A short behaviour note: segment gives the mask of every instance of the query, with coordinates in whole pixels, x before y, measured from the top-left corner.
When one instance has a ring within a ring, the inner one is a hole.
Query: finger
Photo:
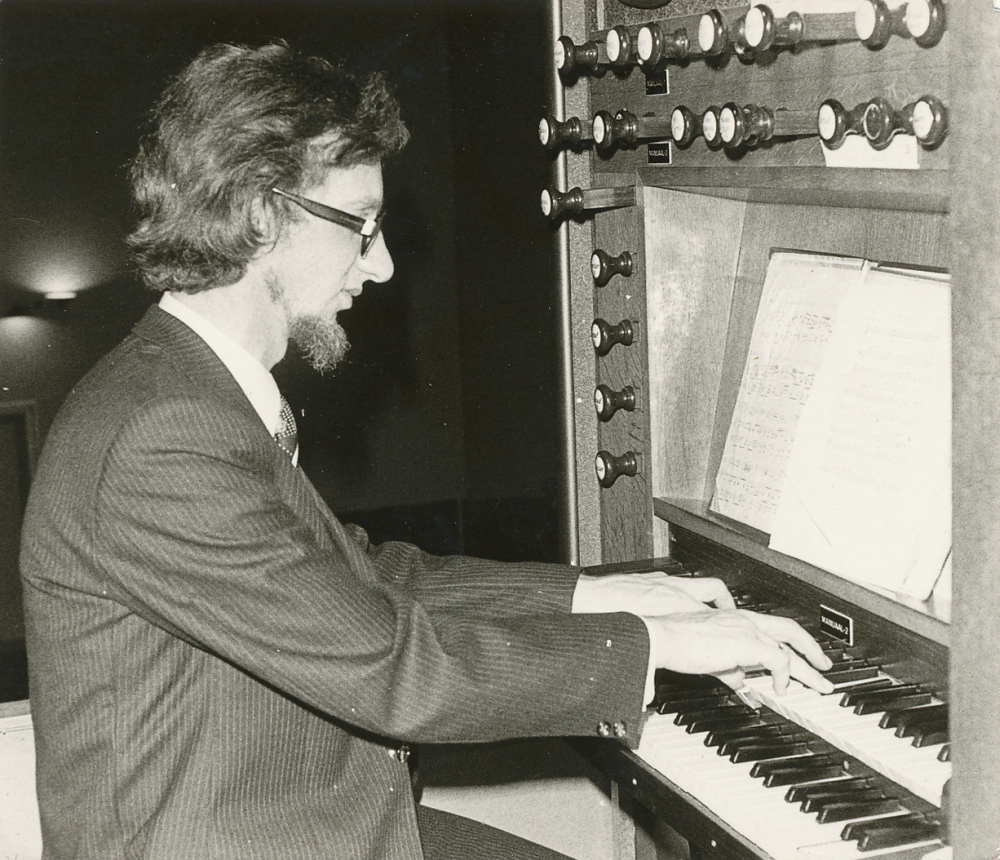
[[[794,652],[790,652],[790,674],[799,681],[823,694],[833,693],[834,685],[820,673]]]
[[[719,609],[736,609],[736,602],[728,588],[723,581],[712,577],[700,578],[694,581],[699,582],[704,590],[702,597],[703,602],[712,604]]]
[[[760,636],[758,643],[758,664],[763,668],[768,671],[771,676],[775,693],[780,696],[785,694],[790,680],[790,665],[792,652],[785,646],[773,641],[768,641],[764,636]]]
[[[738,669],[716,674],[716,677],[725,684],[735,691],[745,687],[745,673],[741,670]]]
[[[812,636],[794,620],[778,616],[759,615],[755,613],[748,613],[759,627],[779,642],[789,645],[817,668],[824,671],[832,668],[832,662]]]
[[[713,577],[705,577],[689,578],[673,577],[673,581],[679,588],[683,588],[687,593],[705,604],[711,604],[720,609],[735,609],[737,604],[723,581]]]

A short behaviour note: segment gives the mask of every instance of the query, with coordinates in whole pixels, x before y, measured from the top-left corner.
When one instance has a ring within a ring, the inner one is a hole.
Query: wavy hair
[[[282,224],[290,216],[287,207],[273,200],[266,190],[274,186],[302,190],[322,181],[330,168],[380,162],[403,148],[409,136],[395,99],[381,73],[359,78],[338,65],[296,52],[282,41],[258,48],[222,44],[208,47],[168,86],[150,114],[151,125],[131,166],[130,178],[140,220],[127,240],[145,284],[152,289],[196,292],[237,282],[258,250],[274,239],[260,224],[260,206],[276,214]]]

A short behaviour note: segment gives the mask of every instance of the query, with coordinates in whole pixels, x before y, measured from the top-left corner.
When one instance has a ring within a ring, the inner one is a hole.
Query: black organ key
[[[699,707],[679,712],[674,720],[675,724],[684,726],[718,716],[724,719],[740,715],[751,715],[755,717],[759,716],[757,711],[739,702],[730,702],[726,701],[718,704],[710,704],[706,707]]]
[[[891,798],[884,798],[867,801],[830,803],[819,810],[817,821],[821,824],[848,821],[869,816],[883,815],[892,813],[907,812],[906,807],[898,800]]]
[[[751,769],[750,776],[763,778],[766,787],[793,785],[797,783],[835,777],[843,775],[842,758],[839,754],[814,754],[788,759],[758,761]]]
[[[950,744],[945,743],[941,749],[938,754],[937,759],[942,762],[950,762]]]
[[[723,728],[708,732],[704,741],[705,746],[712,747],[721,747],[727,744],[732,744],[743,742],[765,741],[770,739],[782,737],[791,737],[800,733],[794,728],[767,721],[766,715],[762,715],[761,725],[730,728]]]
[[[841,658],[835,661],[834,671],[844,671],[861,670],[880,669],[879,665],[868,658],[860,657],[856,657],[845,653]]]
[[[924,696],[925,700],[921,702],[915,700],[915,704],[930,704],[931,700],[930,693],[924,687],[914,684],[898,684],[874,689],[856,689],[845,691],[842,696],[840,704],[844,707],[853,708],[856,714],[866,714],[887,710],[889,705],[902,699]]]
[[[804,730],[797,730],[768,724],[760,726],[747,727],[728,731],[723,730],[709,733],[705,740],[705,746],[717,746],[719,756],[730,757],[738,750],[748,746],[788,744],[812,739],[814,735]]]
[[[904,846],[915,842],[937,838],[941,828],[937,821],[930,820],[921,815],[904,815],[868,821],[856,822],[846,825],[840,837],[846,841],[857,840],[859,850],[872,850]]]
[[[837,685],[848,684],[863,681],[875,681],[879,679],[880,668],[873,666],[867,666],[844,669],[838,669],[836,666],[830,671],[823,674],[832,684]]]
[[[850,792],[870,790],[876,783],[869,777],[858,776],[820,782],[797,784],[788,789],[785,796],[785,800],[790,803],[803,803],[815,796],[828,796],[832,793],[838,793],[841,797]]]
[[[895,697],[888,700],[879,700],[872,702],[863,702],[856,705],[853,712],[859,715],[905,710],[931,704],[934,699],[929,692],[916,692]]]
[[[687,725],[685,730],[690,734],[699,734],[725,728],[733,728],[765,725],[764,722],[754,710],[748,709],[750,713],[736,713],[731,715],[727,714],[721,716],[709,715]]]
[[[880,788],[873,787],[869,788],[855,788],[849,791],[841,790],[829,790],[825,792],[816,791],[801,802],[801,810],[806,813],[817,812],[835,805],[844,805],[850,803],[860,803],[887,799],[885,794]],[[848,818],[861,818],[865,815],[859,814]]]
[[[912,737],[914,746],[926,746],[947,741],[948,716],[947,707],[942,705],[897,712],[888,712],[902,714],[901,719],[895,730],[896,737]]]
[[[784,743],[768,744],[750,744],[738,745],[728,756],[733,763],[740,763],[806,755],[816,751],[809,743],[804,741],[792,742],[786,740]]]
[[[685,697],[723,692],[732,693],[732,689],[715,677],[708,675],[694,675],[688,676],[680,675],[664,670],[657,670],[654,679],[658,696],[667,697],[674,696]]]
[[[949,733],[947,721],[939,725],[928,726],[917,730],[914,734],[913,746],[920,747],[932,746],[944,743],[949,740]]]
[[[887,729],[895,729],[898,737],[905,736],[901,733],[912,725],[921,724],[938,720],[942,717],[947,721],[947,705],[942,704],[900,711],[891,711],[884,714],[879,723],[880,727]]]
[[[666,694],[661,698],[659,694],[654,700],[653,707],[661,714],[679,713],[689,710],[700,710],[708,708],[714,705],[721,705],[732,700],[731,694],[726,692],[705,694],[704,693],[688,696]]]

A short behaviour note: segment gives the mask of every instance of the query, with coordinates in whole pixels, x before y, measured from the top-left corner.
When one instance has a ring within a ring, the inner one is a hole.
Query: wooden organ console
[[[1000,316],[1000,180],[995,163],[999,130],[1000,5],[984,0],[785,0],[729,8],[694,0],[552,0],[552,101],[538,134],[553,163],[552,185],[542,191],[541,212],[557,226],[564,310],[565,432],[570,469],[571,539],[578,562],[617,569],[650,569],[650,558],[681,573],[708,570],[724,579],[743,604],[793,616],[820,638],[835,662],[836,695],[825,697],[800,688],[776,699],[766,680],[750,682],[764,704],[754,710],[707,679],[659,678],[658,697],[637,752],[610,741],[580,741],[578,747],[610,776],[617,796],[641,826],[615,838],[624,856],[657,857],[648,822],[661,820],[690,842],[692,855],[710,860],[835,860],[867,857],[984,859],[1000,857],[1000,681],[992,633],[1000,613],[1000,543],[994,524],[1000,487],[997,321]],[[709,504],[736,398],[770,250],[780,247],[948,270],[952,285],[954,602],[893,599],[768,548],[767,536],[710,514]]]

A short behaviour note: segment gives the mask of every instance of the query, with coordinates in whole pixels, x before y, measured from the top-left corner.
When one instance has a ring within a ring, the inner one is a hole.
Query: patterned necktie
[[[297,430],[294,415],[288,402],[282,395],[278,429],[274,435],[279,446],[287,452],[289,456],[293,457],[297,449]]]

